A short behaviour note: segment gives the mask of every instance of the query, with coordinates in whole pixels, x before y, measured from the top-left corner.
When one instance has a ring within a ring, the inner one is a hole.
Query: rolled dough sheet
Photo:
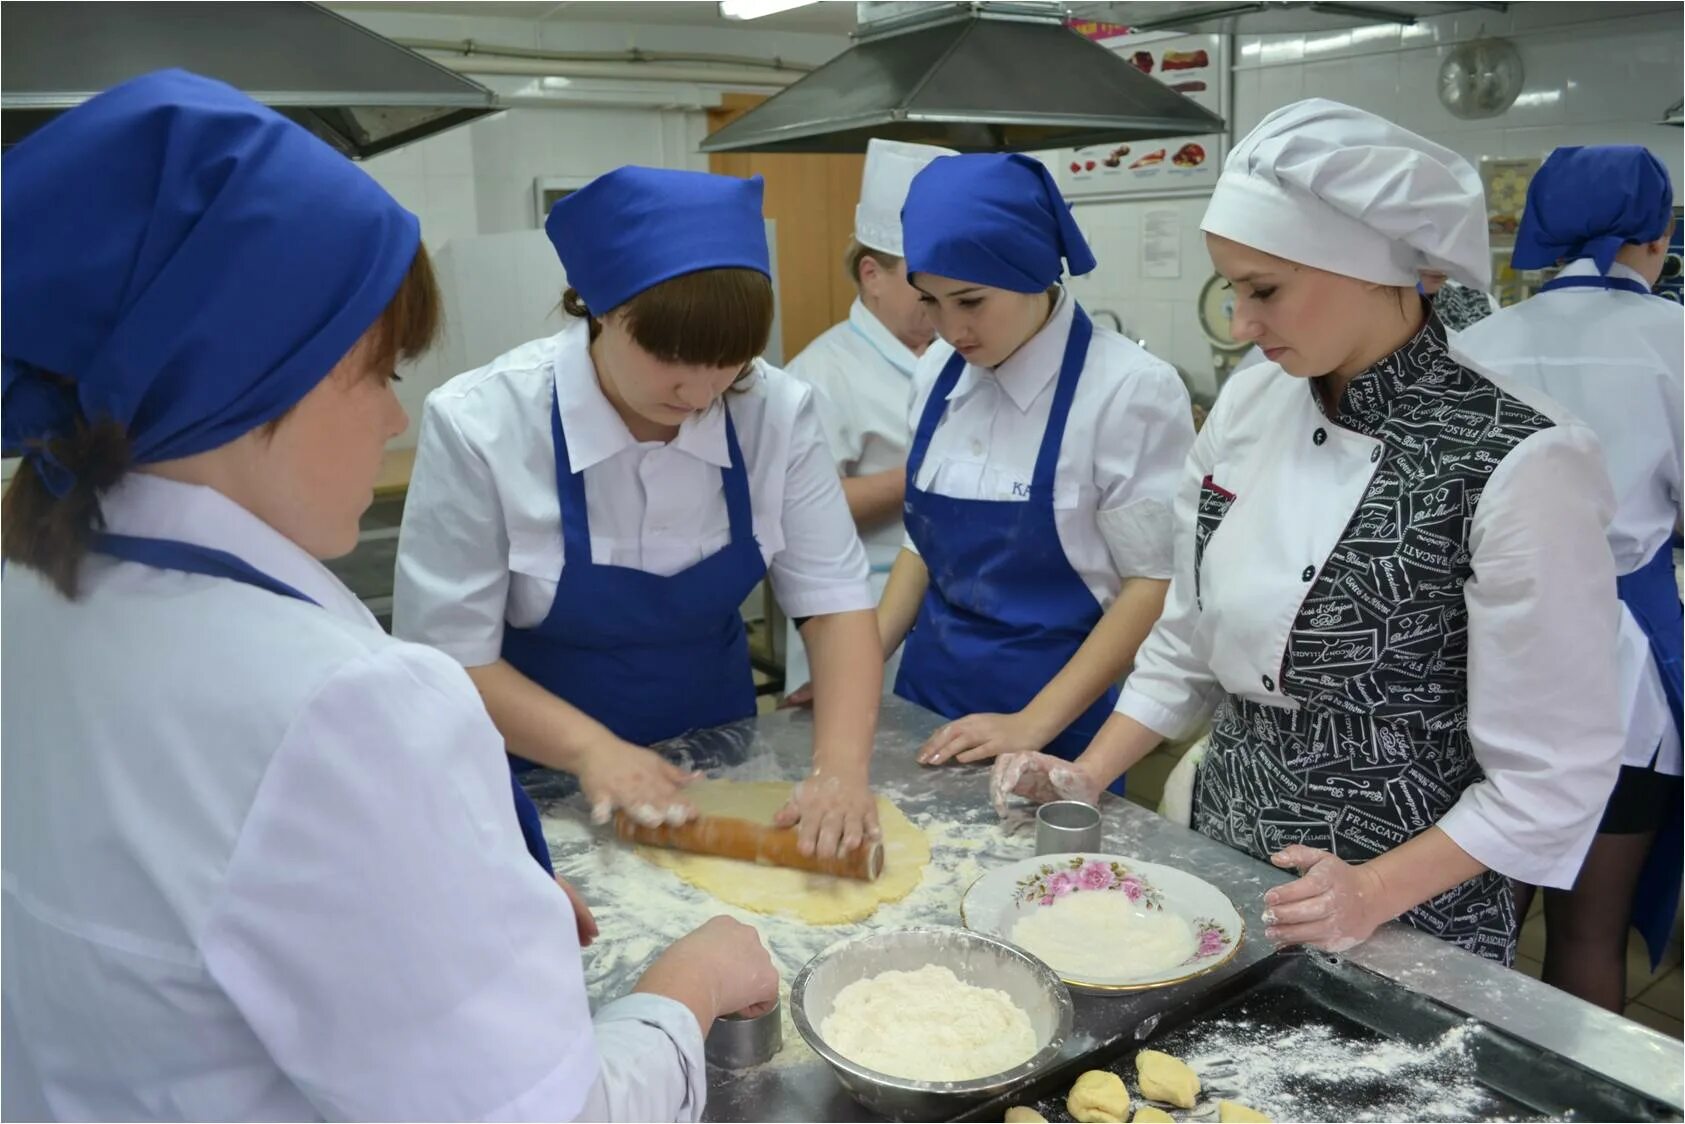
[[[893,804],[881,796],[876,799],[885,852],[884,871],[876,881],[869,882],[641,845],[635,849],[641,857],[728,903],[754,912],[788,914],[812,924],[831,925],[848,923],[868,917],[882,904],[902,899],[916,887],[931,856],[927,836]],[[770,825],[777,811],[787,802],[793,786],[789,782],[703,781],[684,790],[702,814],[736,817]]]

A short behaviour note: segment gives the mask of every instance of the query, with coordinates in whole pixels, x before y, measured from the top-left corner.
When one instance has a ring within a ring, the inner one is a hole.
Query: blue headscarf
[[[1616,252],[1627,242],[1651,242],[1666,233],[1672,210],[1672,189],[1665,166],[1643,146],[1560,147],[1554,150],[1531,180],[1511,262],[1516,269],[1546,269],[1560,260],[1592,257],[1602,274],[1607,274]]]
[[[3,444],[8,453],[27,450],[48,487],[62,496],[74,479],[37,444],[71,434],[79,421],[115,420],[126,428],[134,463],[155,463],[211,450],[282,415],[319,383],[384,311],[408,270],[420,243],[419,222],[353,163],[303,129],[223,83],[175,69],[134,78],[55,118],[3,156],[3,174]]]
[[[747,268],[771,276],[762,205],[764,182],[759,175],[747,179],[689,171],[626,166],[599,177],[554,204],[544,226],[572,285],[593,314],[599,317],[659,283],[693,272],[721,268]]]
[[[1097,264],[1045,164],[1023,154],[966,154],[936,158],[914,177],[902,213],[904,247],[908,273],[927,273],[1018,292],[1043,292],[1061,278],[1064,260],[1073,276],[1090,272]]]

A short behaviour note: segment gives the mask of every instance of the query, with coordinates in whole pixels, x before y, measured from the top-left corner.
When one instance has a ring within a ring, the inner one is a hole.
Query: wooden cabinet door
[[[827,328],[845,318],[856,292],[841,263],[852,233],[865,156],[852,154],[780,154],[743,152],[709,154],[710,172],[743,177],[759,174],[765,179],[765,214],[776,222],[776,229],[783,358],[788,361]],[[721,107],[707,111],[710,134],[766,99],[762,95],[726,94]]]

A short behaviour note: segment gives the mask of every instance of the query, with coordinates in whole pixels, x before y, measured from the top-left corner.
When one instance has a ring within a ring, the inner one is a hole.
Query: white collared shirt
[[[1057,462],[1054,491],[1056,526],[1067,558],[1103,608],[1111,606],[1125,580],[1136,577],[1163,579],[1171,577],[1174,522],[1172,507],[1184,460],[1194,438],[1189,395],[1174,368],[1115,332],[1096,326],[1073,400]],[[1074,316],[1075,302],[1062,288],[1054,311],[1044,327],[1005,362],[993,370],[966,365],[948,398],[948,407],[932,438],[915,483],[919,489],[961,499],[1024,500],[1050,414],[1057,377]],[[914,432],[936,381],[954,349],[939,339],[920,360],[910,424]]]
[[[505,626],[534,627],[548,616],[563,562],[551,403],[559,402],[571,469],[584,472],[593,561],[668,576],[724,548],[731,534],[720,470],[729,463],[724,414],[728,402],[749,479],[754,528],[776,597],[788,617],[807,617],[872,608],[868,567],[806,386],[759,360],[748,386],[684,421],[672,442],[637,442],[600,388],[589,354],[586,322],[578,321],[553,337],[529,343],[453,380],[428,395],[403,519],[394,589],[394,634],[439,648],[470,668],[498,660]]]
[[[65,600],[37,572],[12,564],[4,574],[4,1074],[0,1078],[8,1119],[698,1119],[706,1090],[701,1036],[694,1017],[676,1001],[641,994],[608,1004],[590,1017],[570,902],[526,853],[514,814],[503,744],[462,668],[435,651],[388,638],[356,600],[318,561],[214,490],[134,473],[101,498],[111,532],[192,542],[232,553],[318,602],[322,608],[234,581],[90,556],[77,602]]]
[[[856,298],[846,320],[824,331],[787,365],[787,372],[813,387],[819,420],[840,474],[846,477],[867,476],[904,467],[910,442],[908,412],[918,358]],[[874,571],[884,571],[892,564],[905,535],[899,518],[865,531],[861,537]]]
[[[1541,293],[1475,324],[1457,336],[1453,347],[1486,367],[1549,395],[1598,433],[1618,504],[1608,536],[1618,574],[1628,574],[1650,560],[1671,538],[1682,517],[1681,467],[1685,452],[1682,436],[1685,311],[1678,303],[1627,291],[1575,287]],[[1678,775],[1681,771],[1680,739],[1645,634],[1630,612],[1624,612],[1619,657],[1623,697],[1627,700],[1628,734],[1623,763]],[[1562,269],[1559,277],[1598,276],[1596,262],[1583,258]],[[1616,261],[1608,274],[1645,284],[1643,276]]]
[[[1462,587],[1467,607],[1467,735],[1485,778],[1469,787],[1437,825],[1486,867],[1537,886],[1571,887],[1595,832],[1613,781],[1621,741],[1614,657],[1618,612],[1613,596],[1613,569],[1602,534],[1614,507],[1595,435],[1542,396],[1494,377],[1499,388],[1557,423],[1521,440],[1487,477],[1467,536],[1474,576]],[[1383,455],[1382,441],[1331,422],[1316,405],[1312,387],[1269,361],[1232,377],[1193,444],[1177,498],[1176,570],[1160,621],[1143,644],[1116,708],[1167,738],[1191,734],[1227,693],[1261,705],[1297,708],[1277,683],[1308,587],[1343,537]],[[1212,535],[1196,578],[1195,539],[1202,481],[1237,497]]]

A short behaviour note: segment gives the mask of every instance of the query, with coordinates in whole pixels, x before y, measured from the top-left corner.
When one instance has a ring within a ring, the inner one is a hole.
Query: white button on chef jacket
[[[694,1016],[672,999],[634,995],[589,1013],[570,902],[527,854],[515,819],[503,746],[463,670],[433,650],[392,640],[324,566],[216,491],[134,474],[101,499],[113,532],[179,539],[225,550],[320,602],[321,608],[246,585],[93,556],[84,567],[81,600],[65,601],[35,572],[13,564],[4,575],[4,1111],[9,1118],[172,1120],[432,1119],[699,1119],[706,1087],[701,1037]]]
[[[1613,568],[1602,534],[1614,507],[1595,436],[1542,396],[1495,378],[1515,398],[1558,423],[1521,441],[1488,477],[1469,531],[1474,577],[1463,589],[1468,608],[1468,735],[1484,776],[1437,824],[1474,858],[1493,870],[1533,884],[1570,887],[1601,816],[1619,743],[1614,660],[1594,658],[1601,649],[1612,655],[1618,612],[1613,596]],[[1276,682],[1308,585],[1343,535],[1380,459],[1381,441],[1327,421],[1306,382],[1267,362],[1232,377],[1195,442],[1177,494],[1176,570],[1162,618],[1141,648],[1116,708],[1168,738],[1192,733],[1227,693],[1260,704],[1296,708]],[[1199,573],[1206,609],[1196,599],[1194,539],[1201,482],[1206,479],[1238,497],[1212,535]],[[1579,520],[1536,518],[1543,506]]]
[[[1183,463],[1194,437],[1189,396],[1174,368],[1114,331],[1095,325],[1084,369],[1075,392],[1057,462],[1054,489],[1055,523],[1065,555],[1102,607],[1110,607],[1125,580],[1137,577],[1165,579],[1172,575],[1173,504]],[[1059,370],[1074,315],[1075,301],[1061,288],[1053,314],[1043,328],[1004,363],[992,370],[966,365],[948,398],[948,409],[934,432],[915,484],[921,489],[960,499],[1025,500],[1049,416]],[[939,339],[920,360],[910,418],[914,430],[941,370],[955,352]]]
[[[719,469],[729,464],[723,404],[686,419],[672,442],[637,442],[603,394],[589,357],[587,327],[583,319],[550,338],[533,341],[448,382],[427,397],[400,538],[394,593],[394,634],[434,646],[471,668],[498,660],[505,624],[526,629],[542,622],[549,613],[563,561],[551,410],[558,400],[572,470],[584,470],[593,562],[671,576],[722,549],[729,541],[729,521]],[[811,389],[760,360],[746,391],[726,395],[749,479],[754,529],[776,598],[788,617],[805,617],[873,608],[868,566],[814,408]]]
[[[1678,303],[1627,291],[1575,287],[1541,293],[1475,324],[1456,337],[1453,346],[1485,367],[1544,392],[1593,429],[1601,442],[1618,505],[1607,537],[1620,575],[1637,570],[1671,539],[1682,514],[1681,467],[1685,452],[1682,436],[1685,311]],[[1628,726],[1623,763],[1678,776],[1681,772],[1680,741],[1646,635],[1630,612],[1623,611],[1618,661]],[[1561,276],[1597,276],[1596,262],[1583,258],[1562,269]],[[1611,264],[1610,275],[1644,283],[1642,275],[1617,262]]]

